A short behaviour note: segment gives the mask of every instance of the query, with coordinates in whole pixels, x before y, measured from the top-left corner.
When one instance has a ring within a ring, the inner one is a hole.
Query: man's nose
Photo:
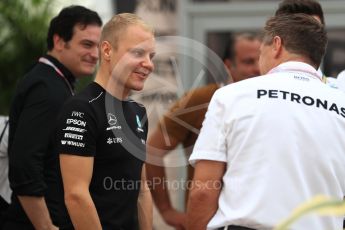
[[[145,57],[145,59],[142,63],[142,66],[150,70],[150,72],[152,72],[154,68],[154,64],[150,56],[146,56],[148,57]]]
[[[96,47],[92,48],[90,54],[92,58],[97,59],[99,58],[99,51],[98,46],[94,46]]]

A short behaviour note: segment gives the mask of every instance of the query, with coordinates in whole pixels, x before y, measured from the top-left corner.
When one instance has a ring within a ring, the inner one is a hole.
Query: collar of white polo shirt
[[[310,65],[306,63],[302,62],[293,61],[289,61],[281,64],[270,70],[268,73],[269,74],[280,72],[296,72],[303,73],[308,76],[319,80],[322,81],[322,77],[316,69]]]

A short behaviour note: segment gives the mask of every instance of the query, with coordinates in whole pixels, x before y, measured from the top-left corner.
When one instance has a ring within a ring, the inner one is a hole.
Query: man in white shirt
[[[302,14],[276,16],[268,20],[265,27],[259,65],[262,76],[226,86],[218,90],[212,98],[204,123],[190,159],[191,164],[195,164],[195,172],[187,208],[189,230],[202,229],[271,229],[290,214],[295,207],[317,195],[322,194],[343,200],[345,192],[345,154],[345,143],[342,139],[345,135],[345,99],[341,91],[335,90],[322,83],[321,78],[317,71],[326,48],[327,36],[323,26],[310,16]],[[317,215],[310,215],[296,222],[291,228],[320,230],[329,229],[342,229],[342,217],[321,217]]]

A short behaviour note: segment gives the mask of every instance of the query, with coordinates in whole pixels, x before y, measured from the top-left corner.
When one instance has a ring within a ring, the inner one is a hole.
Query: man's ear
[[[102,57],[103,60],[110,61],[111,58],[112,48],[111,44],[107,41],[103,41],[100,46],[101,53]]]
[[[276,58],[280,56],[282,52],[283,46],[281,38],[279,36],[275,36],[273,39],[273,49],[274,57]]]
[[[224,58],[224,63],[228,70],[231,72],[233,65],[232,61],[228,58],[226,58],[225,60]]]
[[[65,42],[59,35],[55,34],[53,36],[54,49],[58,50],[56,51],[61,51],[64,47],[66,43]]]
[[[226,65],[226,70],[228,74],[229,77],[228,82],[229,83],[230,83],[234,82],[233,75],[232,76],[234,65],[234,63],[228,58],[227,58],[223,60],[225,67]]]

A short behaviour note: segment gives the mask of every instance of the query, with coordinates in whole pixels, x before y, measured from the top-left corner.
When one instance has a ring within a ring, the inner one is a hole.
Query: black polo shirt
[[[10,111],[9,148],[9,175],[10,185],[13,191],[11,204],[6,215],[6,219],[11,222],[21,223],[25,225],[28,229],[32,228],[31,223],[26,215],[19,202],[17,195],[26,196],[35,196],[39,197],[44,196],[52,219],[55,225],[59,225],[61,216],[64,212],[63,203],[64,205],[61,178],[59,180],[58,156],[55,144],[55,128],[57,116],[62,105],[71,95],[71,91],[65,81],[52,66],[39,62],[26,74],[17,87],[12,103]],[[71,72],[56,59],[48,55],[44,57],[55,65],[63,74],[72,87],[75,79]]]
[[[137,228],[137,202],[140,186],[141,172],[146,150],[145,144],[147,136],[147,127],[146,111],[143,106],[131,100],[120,101],[106,92],[101,86],[94,82],[89,85],[82,93],[70,99],[64,106],[59,117],[58,126],[58,134],[59,152],[61,153],[94,158],[93,174],[89,190],[101,222],[103,230],[124,229],[132,230]]]

